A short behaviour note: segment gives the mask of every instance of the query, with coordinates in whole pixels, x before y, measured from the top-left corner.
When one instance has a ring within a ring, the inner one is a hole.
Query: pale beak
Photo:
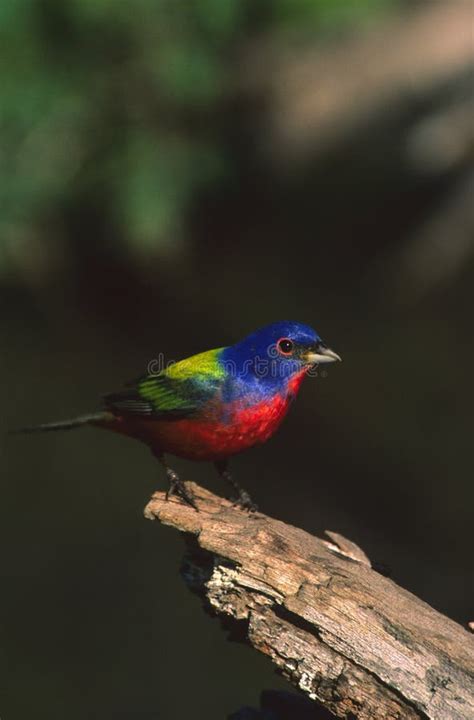
[[[322,364],[331,363],[337,361],[342,361],[342,358],[336,353],[332,350],[321,343],[315,346],[314,350],[307,353],[305,358],[308,363],[315,364]]]

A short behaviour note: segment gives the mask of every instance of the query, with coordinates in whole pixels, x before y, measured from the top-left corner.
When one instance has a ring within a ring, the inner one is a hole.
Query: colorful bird
[[[318,334],[309,326],[296,322],[280,321],[259,329],[234,345],[206,351],[172,364],[156,374],[148,374],[119,392],[106,395],[103,400],[103,411],[65,421],[25,428],[19,432],[64,430],[89,425],[101,427],[138,439],[148,445],[165,469],[169,484],[168,495],[175,493],[195,508],[194,498],[175,472],[165,461],[165,453],[193,460],[214,462],[219,474],[232,485],[237,494],[236,502],[244,508],[256,509],[249,495],[234,479],[228,469],[229,458],[250,447],[267,441],[280,425],[307,372],[317,364],[337,361],[342,359],[324,344]]]

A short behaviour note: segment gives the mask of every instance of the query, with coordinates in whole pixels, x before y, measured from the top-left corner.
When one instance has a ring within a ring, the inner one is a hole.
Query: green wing
[[[149,375],[139,380],[128,389],[104,396],[105,407],[116,414],[131,415],[138,415],[151,418],[160,418],[177,419],[189,416],[199,411],[219,390],[225,378],[225,370],[218,361],[223,348],[219,348],[201,353],[171,365],[157,375]]]

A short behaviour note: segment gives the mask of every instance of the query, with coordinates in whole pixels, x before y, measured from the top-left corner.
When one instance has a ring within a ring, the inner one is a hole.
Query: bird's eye
[[[292,353],[294,345],[292,341],[290,339],[286,338],[281,338],[277,343],[277,348],[280,353],[284,355],[289,355]]]

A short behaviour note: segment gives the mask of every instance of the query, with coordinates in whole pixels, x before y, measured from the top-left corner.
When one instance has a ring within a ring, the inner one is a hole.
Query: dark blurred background
[[[297,319],[313,325],[345,361],[306,383],[288,419],[273,441],[236,459],[233,470],[266,512],[319,535],[328,527],[358,542],[373,560],[389,566],[396,581],[462,624],[472,619],[472,418],[472,195],[474,140],[472,105],[472,4],[466,0],[201,0],[184,3],[164,0],[2,0],[0,7],[0,257],[2,420],[4,428],[66,417],[96,408],[99,396],[141,373],[158,353],[174,359],[234,341],[262,324],[278,319]],[[78,433],[2,438],[0,692],[1,720],[224,718],[242,705],[256,706],[262,688],[285,688],[267,660],[241,645],[231,644],[183,585],[178,570],[184,546],[178,534],[143,519],[142,509],[154,488],[165,486],[159,467],[143,446],[107,433],[86,429]],[[211,466],[175,461],[182,475],[222,493]]]

